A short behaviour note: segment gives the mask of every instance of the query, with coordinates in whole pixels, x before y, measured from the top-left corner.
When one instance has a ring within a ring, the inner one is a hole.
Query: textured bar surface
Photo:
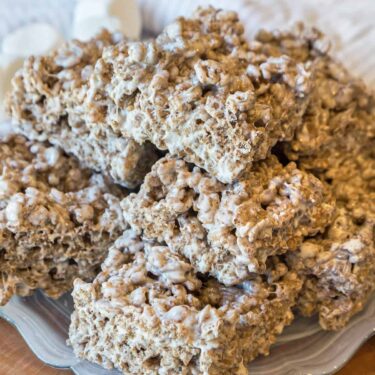
[[[332,58],[329,52],[329,42],[319,30],[307,28],[300,24],[294,30],[282,32],[278,31],[272,32],[263,31],[258,34],[258,38],[262,51],[276,57],[286,54],[301,62],[311,66],[313,78],[309,103],[303,118],[302,126],[298,128],[292,141],[285,143],[285,150],[289,159],[298,161],[299,167],[319,173],[329,171],[331,164],[338,164],[337,159],[349,153],[355,158],[359,151],[366,149],[374,151],[375,145],[375,99],[374,95],[361,80],[355,77],[339,62]]]

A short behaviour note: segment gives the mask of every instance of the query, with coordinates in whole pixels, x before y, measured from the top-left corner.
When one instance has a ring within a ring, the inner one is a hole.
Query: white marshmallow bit
[[[142,25],[140,11],[136,1],[134,0],[79,0],[74,12],[73,33],[73,37],[82,40],[87,40],[95,36],[101,29],[105,28],[112,32],[116,31],[120,31],[127,37],[131,39],[137,39],[140,37]]]
[[[106,29],[111,32],[119,31],[121,27],[120,22],[117,18],[104,16],[105,17],[93,17],[83,20],[78,23],[74,25],[73,32],[73,37],[79,40],[83,41],[87,41],[89,40],[99,33],[102,29]]]
[[[15,55],[21,57],[26,57],[30,55],[40,55],[45,54],[56,47],[63,42],[63,37],[54,27],[46,23],[31,23],[19,28],[13,32],[4,37],[2,47],[2,53],[10,55]]]
[[[74,24],[78,24],[82,21],[92,18],[99,18],[109,16],[108,7],[108,1],[100,0],[79,0],[76,5],[74,12],[74,21],[73,19]]]

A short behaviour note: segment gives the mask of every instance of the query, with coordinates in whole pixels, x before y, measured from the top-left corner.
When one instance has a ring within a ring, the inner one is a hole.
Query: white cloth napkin
[[[240,17],[245,24],[247,37],[252,37],[259,28],[285,28],[296,21],[301,20],[310,25],[315,25],[325,32],[333,42],[333,51],[355,75],[361,76],[368,85],[375,89],[375,0],[369,0],[138,0],[141,7],[144,28],[152,32],[157,33],[167,24],[180,15],[189,16],[198,5],[210,5],[239,12]],[[35,21],[46,21],[56,26],[66,37],[70,37],[73,10],[76,0],[0,0],[0,41],[6,33],[25,23]]]

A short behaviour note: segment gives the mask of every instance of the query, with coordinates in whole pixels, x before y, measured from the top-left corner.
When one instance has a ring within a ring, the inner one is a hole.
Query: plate
[[[297,318],[291,326],[287,327],[272,348],[270,356],[259,358],[250,364],[249,369],[252,375],[276,374],[281,375],[314,375],[331,374],[339,370],[354,354],[363,343],[375,333],[375,296],[374,294],[363,311],[355,316],[345,328],[337,332],[327,332],[320,329],[316,319]],[[30,348],[40,360],[51,366],[58,368],[70,369],[77,375],[117,375],[121,372],[114,370],[106,370],[98,366],[76,358],[71,348],[66,345],[71,312],[73,311],[73,304],[71,296],[67,294],[58,300],[53,300],[44,296],[39,290],[32,297],[15,297],[5,306],[0,308],[0,316],[16,327]]]

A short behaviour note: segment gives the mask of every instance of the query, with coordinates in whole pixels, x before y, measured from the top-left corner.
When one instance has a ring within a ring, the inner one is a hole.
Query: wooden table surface
[[[71,371],[53,369],[47,366],[37,359],[28,348],[14,327],[0,319],[0,375],[71,375]],[[346,366],[336,374],[340,375],[375,375],[375,336],[363,346]]]

